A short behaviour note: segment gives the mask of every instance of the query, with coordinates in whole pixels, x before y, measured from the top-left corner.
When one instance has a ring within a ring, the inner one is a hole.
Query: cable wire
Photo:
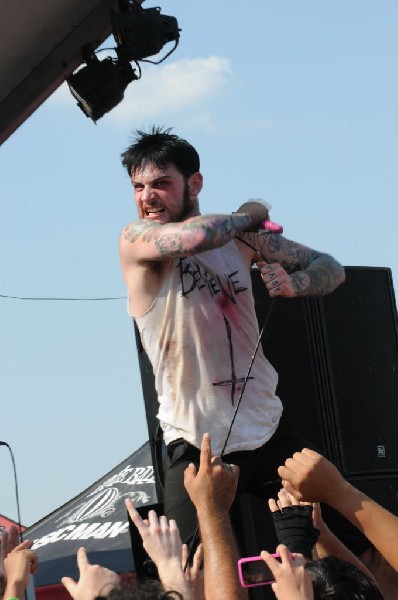
[[[29,297],[8,295],[0,294],[0,298],[7,299],[12,299],[30,301],[103,301],[122,300],[126,300],[128,296],[110,297],[82,297],[78,298],[74,297]]]
[[[220,455],[221,461],[234,424],[236,419],[237,415],[250,373],[262,339],[265,330],[268,324],[271,315],[272,309],[275,303],[276,297],[272,298],[272,299],[256,343],[253,354],[251,358],[247,374],[244,379],[242,389],[233,415],[230,426],[225,439]],[[192,561],[196,549],[196,545],[199,538],[199,523],[197,520],[197,525],[192,539],[189,545],[188,552],[188,556],[183,570],[185,572],[187,568]],[[237,240],[254,250],[259,257],[265,262],[269,264],[269,262],[260,252],[260,251],[247,241],[238,236],[234,236]]]

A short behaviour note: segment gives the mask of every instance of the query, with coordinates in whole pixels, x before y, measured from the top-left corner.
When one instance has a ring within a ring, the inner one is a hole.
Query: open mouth
[[[165,212],[165,209],[161,208],[151,208],[145,210],[145,215],[148,216],[156,216],[161,214]]]

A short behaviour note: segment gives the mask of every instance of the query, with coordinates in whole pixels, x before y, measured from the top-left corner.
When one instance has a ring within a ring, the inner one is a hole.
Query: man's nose
[[[152,187],[148,186],[144,186],[142,190],[141,197],[145,202],[150,203],[154,201],[155,197],[154,190]]]

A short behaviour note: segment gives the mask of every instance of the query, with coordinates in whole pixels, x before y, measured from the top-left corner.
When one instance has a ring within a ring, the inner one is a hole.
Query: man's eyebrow
[[[159,177],[158,177],[148,183],[153,184],[166,179],[172,179],[170,175],[163,175]],[[141,181],[137,181],[133,179],[132,178],[132,182],[133,184],[137,183],[138,184],[143,182]]]

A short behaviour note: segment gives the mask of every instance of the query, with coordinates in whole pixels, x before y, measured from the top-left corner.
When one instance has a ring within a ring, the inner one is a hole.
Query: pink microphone
[[[259,225],[259,233],[283,233],[283,227],[277,223],[269,220],[263,220]]]

